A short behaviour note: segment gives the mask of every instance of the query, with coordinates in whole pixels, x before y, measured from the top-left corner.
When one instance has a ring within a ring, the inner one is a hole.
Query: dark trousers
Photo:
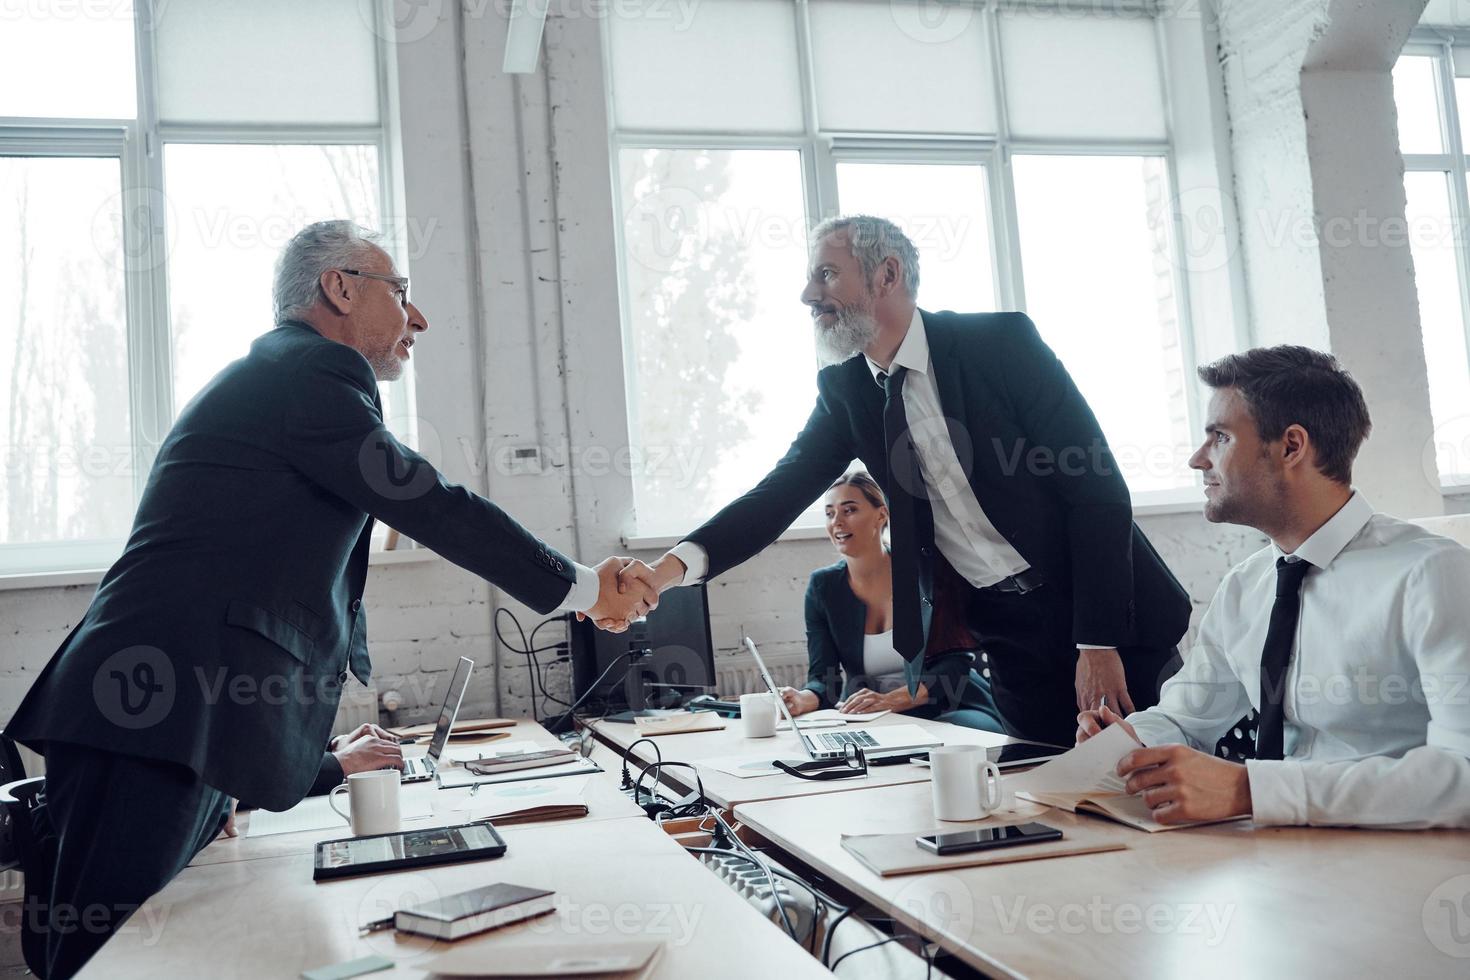
[[[46,748],[45,802],[36,813],[38,835],[46,839],[52,870],[50,882],[27,882],[23,926],[28,964],[44,980],[64,980],[74,975],[150,896],[163,889],[222,828],[230,802],[220,791],[200,782],[190,770],[174,764],[137,758],[64,743],[50,743]]]
[[[1077,711],[1075,681],[1078,652],[1072,634],[1072,601],[1047,584],[1026,594],[972,589],[968,603],[969,623],[989,661],[992,694],[1009,735],[1061,745],[1072,745],[1075,739]],[[1128,692],[1138,710],[1157,704],[1160,687],[1182,664],[1176,645],[1162,647],[1120,646],[1118,650],[1124,667]]]

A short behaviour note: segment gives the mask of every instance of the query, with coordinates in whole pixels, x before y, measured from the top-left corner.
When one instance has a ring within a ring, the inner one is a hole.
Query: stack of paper
[[[288,810],[279,812],[259,809],[251,811],[245,836],[249,838],[271,835],[341,828],[345,833],[349,831],[347,821],[330,807],[326,795],[308,798]],[[400,820],[406,821],[430,817],[432,813],[430,798],[425,794],[402,794],[400,798]],[[346,807],[345,801],[338,805]]]

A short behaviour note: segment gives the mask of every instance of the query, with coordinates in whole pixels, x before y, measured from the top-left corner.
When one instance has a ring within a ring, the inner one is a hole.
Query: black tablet
[[[426,828],[388,834],[323,841],[316,844],[313,878],[318,881],[386,871],[395,871],[424,866],[500,857],[508,847],[489,820],[458,825]]]

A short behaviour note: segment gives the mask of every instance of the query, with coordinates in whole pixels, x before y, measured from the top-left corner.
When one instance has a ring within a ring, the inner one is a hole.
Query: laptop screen
[[[472,661],[467,658],[461,657],[446,694],[427,753],[436,763],[446,744],[461,703],[473,665]]]

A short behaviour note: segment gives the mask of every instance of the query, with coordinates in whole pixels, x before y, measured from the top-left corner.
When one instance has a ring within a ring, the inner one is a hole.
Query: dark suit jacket
[[[1058,595],[1071,598],[1073,639],[1086,644],[1172,646],[1184,635],[1190,612],[1189,597],[1133,522],[1129,493],[1094,415],[1067,372],[1023,313],[968,314],[922,312],[937,387],[955,446],[980,505],[991,522]],[[817,403],[804,428],[775,468],[757,485],[687,537],[708,552],[709,579],[750,558],[772,541],[857,458],[891,495],[892,491],[882,423],[884,397],[861,355],[819,371]],[[934,549],[931,527],[921,538],[921,582],[928,600]]]
[[[207,784],[261,806],[280,810],[300,800],[318,775],[346,673],[370,680],[362,596],[373,517],[385,522],[544,614],[562,603],[575,577],[574,565],[488,501],[443,479],[428,462],[398,442],[383,425],[374,372],[358,351],[324,338],[302,323],[280,325],[254,342],[247,356],[225,368],[180,415],[153,465],[124,554],[107,573],[83,619],[40,674],[6,731],[39,752],[52,740],[185,765]]]
[[[822,708],[830,708],[866,684],[863,648],[867,608],[852,590],[845,560],[814,571],[810,577],[805,598],[805,614],[809,669],[805,688],[817,694]],[[948,703],[959,699],[975,657],[970,651],[947,651],[933,658],[920,657],[906,663],[904,674],[911,692],[921,682],[927,687],[938,710],[953,706]]]

